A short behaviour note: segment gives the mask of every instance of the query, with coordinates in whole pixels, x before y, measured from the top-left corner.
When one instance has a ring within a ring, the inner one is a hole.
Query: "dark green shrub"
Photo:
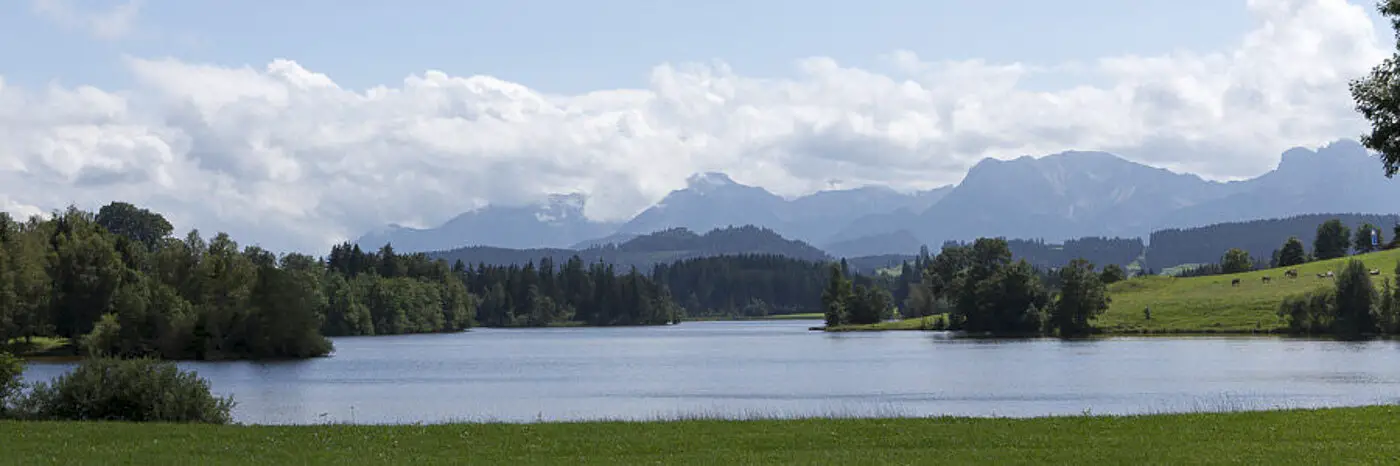
[[[18,395],[21,388],[21,376],[24,368],[22,360],[8,353],[0,352],[0,420],[9,416],[9,407]]]
[[[1278,314],[1286,322],[1289,332],[1299,334],[1325,334],[1332,330],[1336,314],[1336,291],[1331,289],[1323,289],[1286,298],[1279,306]]]
[[[186,422],[224,424],[231,422],[231,410],[234,404],[231,399],[215,397],[210,391],[207,382],[192,372],[181,371],[175,364],[151,359],[121,359],[98,358],[87,360],[74,370],[48,383],[37,383],[19,405],[26,418],[53,420],[158,422]]]

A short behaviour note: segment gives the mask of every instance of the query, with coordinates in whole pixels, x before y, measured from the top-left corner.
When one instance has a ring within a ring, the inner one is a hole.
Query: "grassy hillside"
[[[115,423],[0,422],[0,438],[5,440],[0,461],[10,464],[478,464],[706,464],[1383,464],[1400,456],[1400,407],[1369,407],[1344,409],[1111,417],[1080,416],[1030,419],[827,419],[763,421],[593,422],[584,423],[363,426],[225,426]]]
[[[1285,278],[1283,268],[1270,269],[1239,274],[1184,278],[1160,276],[1143,277],[1111,285],[1108,290],[1113,301],[1110,309],[1096,322],[1099,327],[1110,333],[1159,332],[1230,332],[1275,331],[1285,326],[1275,313],[1285,297],[1333,285],[1332,279],[1315,277],[1317,273],[1329,271],[1339,272],[1349,258],[1362,260],[1368,268],[1381,270],[1381,275],[1372,277],[1378,288],[1383,278],[1392,276],[1400,256],[1400,250],[1392,250],[1340,259],[1310,263],[1295,267],[1301,272],[1296,279]],[[1151,320],[1144,319],[1143,308],[1151,306]],[[1262,283],[1261,277],[1268,275],[1272,278],[1271,283]],[[1242,279],[1240,286],[1230,286],[1234,278]]]

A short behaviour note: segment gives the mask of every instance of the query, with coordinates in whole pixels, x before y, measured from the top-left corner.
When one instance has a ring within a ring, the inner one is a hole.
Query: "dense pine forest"
[[[652,272],[653,280],[668,287],[688,315],[698,317],[729,316],[759,317],[768,315],[821,312],[820,294],[827,278],[827,262],[807,261],[769,254],[708,257],[684,260],[671,264],[658,265]]]
[[[684,314],[676,305],[669,291],[634,268],[620,275],[613,265],[598,262],[586,266],[580,257],[573,256],[557,269],[551,259],[543,258],[536,264],[497,266],[478,265],[474,270],[469,270],[460,261],[454,266],[475,296],[482,296],[476,317],[483,325],[503,327],[572,324],[600,326],[627,325],[656,325],[679,322]]]

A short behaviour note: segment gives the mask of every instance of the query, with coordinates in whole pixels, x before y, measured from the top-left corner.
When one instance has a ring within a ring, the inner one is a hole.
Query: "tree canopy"
[[[1247,272],[1253,268],[1252,261],[1248,252],[1238,248],[1230,248],[1223,256],[1220,263],[1222,273],[1229,274]]]
[[[1346,256],[1351,245],[1350,231],[1339,219],[1330,219],[1318,226],[1314,242],[1314,255],[1316,259],[1321,260],[1333,259]]]
[[[1295,236],[1289,238],[1285,243],[1280,251],[1277,266],[1282,267],[1289,267],[1304,264],[1307,260],[1307,255],[1302,241]]]
[[[1370,131],[1360,137],[1361,145],[1379,153],[1383,164],[1383,173],[1390,178],[1400,169],[1400,50],[1370,70],[1369,75],[1353,80],[1349,85],[1356,109],[1371,125]],[[1396,37],[1396,47],[1400,49],[1400,0],[1383,0],[1378,3],[1379,14],[1389,20]]]

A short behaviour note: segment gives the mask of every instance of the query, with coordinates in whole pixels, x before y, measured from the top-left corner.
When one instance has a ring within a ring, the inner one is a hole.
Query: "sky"
[[[1221,181],[1256,176],[1272,169],[1285,149],[1359,137],[1367,125],[1355,112],[1346,85],[1395,51],[1393,34],[1370,1],[1320,0],[1006,0],[792,0],[683,2],[670,0],[373,1],[365,0],[12,0],[0,3],[0,209],[25,217],[73,206],[91,210],[118,199],[160,211],[181,231],[227,232],[243,244],[314,253],[388,224],[431,227],[474,207],[536,203],[552,193],[586,193],[588,217],[603,220],[626,219],[678,188],[695,172],[716,171],[785,196],[872,184],[910,190],[956,183],[977,160],[1103,149],[1135,161]]]

